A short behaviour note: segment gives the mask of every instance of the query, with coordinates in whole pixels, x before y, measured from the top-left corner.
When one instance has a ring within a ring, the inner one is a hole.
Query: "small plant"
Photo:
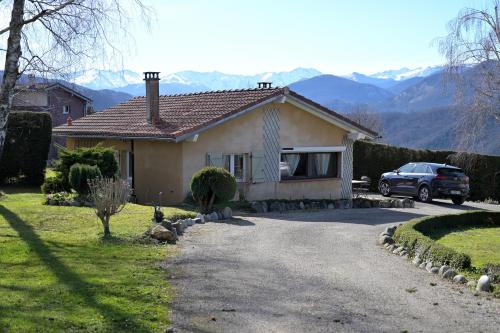
[[[97,178],[89,180],[89,197],[95,210],[96,215],[102,221],[104,232],[104,237],[108,239],[111,235],[109,224],[111,216],[120,212],[126,206],[131,194],[131,189],[129,183],[123,180],[115,178]]]
[[[89,190],[89,181],[98,178],[102,177],[100,170],[97,166],[93,165],[81,164],[77,163],[71,166],[69,174],[69,182],[71,186],[78,194],[83,195],[88,194]]]
[[[201,213],[207,213],[212,211],[214,203],[222,203],[228,201],[234,197],[236,190],[236,182],[234,177],[226,169],[215,167],[207,167],[200,170],[193,175],[190,186],[194,200],[199,204]]]
[[[47,195],[46,198],[45,204],[58,205],[69,205],[70,201],[74,199],[75,195],[73,193],[63,192],[52,193]]]

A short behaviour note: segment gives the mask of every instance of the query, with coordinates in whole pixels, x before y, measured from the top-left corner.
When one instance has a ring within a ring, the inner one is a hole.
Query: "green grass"
[[[437,238],[437,242],[443,245],[454,249],[460,252],[468,254],[471,258],[472,267],[483,267],[486,263],[500,264],[500,227],[486,227],[484,228],[474,228],[449,231],[448,233]],[[430,237],[436,239],[431,234]]]
[[[0,332],[163,332],[169,323],[168,314],[172,291],[165,278],[166,273],[157,265],[175,252],[175,246],[156,245],[141,241],[141,237],[150,224],[152,213],[151,207],[130,204],[119,214],[112,217],[111,224],[112,240],[102,240],[102,227],[91,208],[48,206],[41,205],[44,196],[35,190],[6,188],[7,195],[0,198]],[[166,215],[185,212],[179,209],[164,209]]]

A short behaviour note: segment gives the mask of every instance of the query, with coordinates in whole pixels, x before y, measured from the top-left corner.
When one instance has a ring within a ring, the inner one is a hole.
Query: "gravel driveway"
[[[417,204],[415,209],[358,209],[243,216],[226,223],[210,223],[191,227],[179,243],[179,255],[170,264],[170,279],[178,294],[171,308],[174,332],[402,332],[498,332],[500,328],[500,300],[474,296],[462,287],[454,285],[415,267],[400,257],[390,254],[376,244],[377,235],[387,226],[421,216],[460,212],[467,209],[485,209],[500,210],[500,206],[468,203],[459,208],[448,203],[441,202],[432,204]]]

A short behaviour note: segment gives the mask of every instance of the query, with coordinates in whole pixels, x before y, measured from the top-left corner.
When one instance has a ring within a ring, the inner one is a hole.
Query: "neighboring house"
[[[285,199],[327,199],[351,198],[353,141],[363,138],[375,138],[377,134],[326,108],[309,100],[286,88],[266,88],[220,91],[164,96],[158,96],[159,77],[157,72],[147,72],[146,77],[146,97],[137,97],[103,111],[55,128],[54,135],[67,137],[67,147],[93,146],[98,143],[115,148],[119,153],[121,177],[129,180],[134,188],[139,202],[146,203],[157,201],[158,193],[162,191],[164,203],[181,203],[189,193],[191,176],[197,171],[207,165],[224,167],[236,177],[240,196],[250,200],[278,198]]]
[[[26,85],[16,85],[15,91],[12,102],[12,110],[42,112],[47,112],[51,114],[52,118],[53,127],[66,123],[68,118],[77,119],[85,116],[88,108],[92,103],[91,99],[64,85],[59,83],[43,84],[38,83]],[[55,158],[57,153],[54,147],[54,143],[65,145],[65,140],[62,138],[54,138],[51,147],[49,154],[49,159]]]

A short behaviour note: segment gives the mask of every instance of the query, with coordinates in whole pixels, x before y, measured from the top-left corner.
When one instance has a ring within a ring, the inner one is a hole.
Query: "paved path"
[[[418,203],[415,209],[360,209],[307,212],[241,217],[229,223],[209,223],[192,227],[179,243],[180,255],[170,263],[171,280],[178,294],[173,304],[172,318],[175,332],[400,332],[406,330],[410,332],[500,332],[500,300],[474,296],[462,287],[453,285],[414,267],[400,257],[388,253],[375,243],[378,234],[387,226],[419,216],[459,212],[465,209],[489,209],[500,210],[500,206],[468,203],[460,208],[447,203],[427,204]],[[415,293],[406,292],[410,288],[417,288]]]

